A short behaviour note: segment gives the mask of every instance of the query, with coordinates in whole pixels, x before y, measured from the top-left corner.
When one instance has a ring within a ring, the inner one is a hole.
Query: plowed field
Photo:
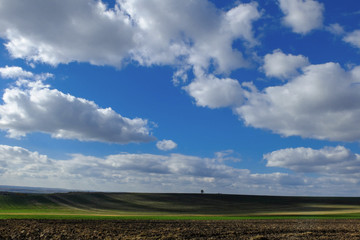
[[[116,221],[106,220],[102,221],[98,220],[0,220],[0,239],[15,239],[19,240],[24,239],[259,239],[348,239],[360,239],[360,220],[313,220],[296,219],[292,220],[252,220],[220,221],[165,221],[135,220],[120,220]]]

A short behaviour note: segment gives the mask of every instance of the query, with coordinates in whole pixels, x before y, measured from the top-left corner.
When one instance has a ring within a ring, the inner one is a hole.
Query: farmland
[[[208,194],[167,194],[79,192],[42,194],[1,192],[0,197],[0,239],[158,239],[292,239],[360,239],[360,198],[314,197],[290,197]]]
[[[259,240],[274,239],[325,239],[348,240],[360,238],[360,220],[311,219],[263,220],[236,220],[220,221],[212,220],[198,221],[188,220],[184,221],[174,220],[170,221],[158,220],[110,220],[106,221],[92,220],[10,220],[0,220],[0,239],[14,239],[18,240],[25,239],[133,239],[227,239],[255,239]]]
[[[348,217],[357,218],[360,214],[360,198],[326,197],[287,197],[263,196],[212,194],[163,194],[141,193],[118,193],[78,192],[45,194],[5,193],[0,193],[0,218],[97,218],[106,218],[119,219],[123,218],[162,219],[194,219],[198,218],[217,219],[250,218],[303,217]]]

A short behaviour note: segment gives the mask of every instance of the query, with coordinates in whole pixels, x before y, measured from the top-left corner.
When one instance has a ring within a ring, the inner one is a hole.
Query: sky
[[[36,0],[0,0],[0,185],[64,188],[93,191],[136,192],[196,192],[267,195],[350,196],[360,196],[360,2],[353,0],[276,0],[272,1],[170,0],[64,0],[58,1]]]

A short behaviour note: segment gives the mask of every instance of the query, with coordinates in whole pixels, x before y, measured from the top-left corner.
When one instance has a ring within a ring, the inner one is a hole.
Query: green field
[[[141,193],[92,193],[82,192],[43,194],[10,193],[4,192],[0,194],[0,219],[19,218],[80,219],[164,219],[168,220],[191,219],[209,219],[220,220],[227,219],[274,218],[360,218],[360,198],[330,197],[285,197],[215,194],[163,194]]]

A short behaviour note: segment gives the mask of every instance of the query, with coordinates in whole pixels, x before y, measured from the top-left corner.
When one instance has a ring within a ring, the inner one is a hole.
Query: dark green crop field
[[[40,194],[10,193],[4,192],[0,194],[0,219],[19,218],[77,219],[172,219],[176,220],[183,219],[208,219],[221,220],[225,219],[274,218],[360,218],[360,198],[332,197],[285,197],[215,194],[166,194],[144,193],[103,193],[83,192]]]

